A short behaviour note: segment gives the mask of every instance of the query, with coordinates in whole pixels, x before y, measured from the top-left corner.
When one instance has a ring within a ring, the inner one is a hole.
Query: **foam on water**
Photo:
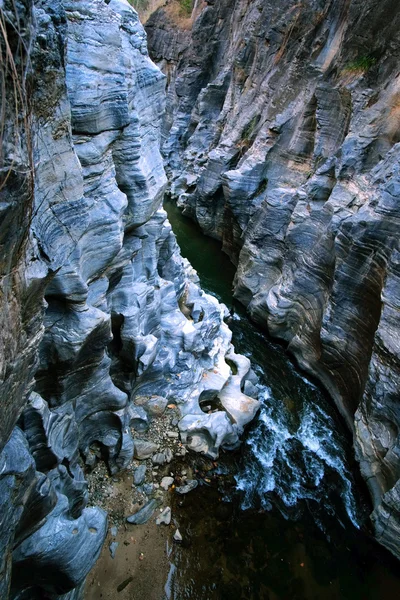
[[[269,510],[274,503],[289,517],[285,509],[301,509],[301,503],[312,501],[323,505],[323,510],[328,514],[335,514],[336,509],[331,498],[338,495],[348,517],[355,527],[360,528],[354,496],[352,476],[345,460],[341,437],[335,430],[335,425],[329,415],[318,404],[305,401],[301,411],[295,417],[281,400],[275,400],[268,387],[263,387],[261,393],[262,406],[258,422],[246,441],[248,449],[244,466],[236,477],[237,489],[244,491],[243,509],[260,504],[262,508]]]

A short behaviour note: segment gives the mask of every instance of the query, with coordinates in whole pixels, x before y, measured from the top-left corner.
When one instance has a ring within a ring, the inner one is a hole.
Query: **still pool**
[[[259,416],[246,433],[242,449],[232,456],[223,457],[219,464],[220,484],[204,485],[175,503],[174,509],[184,541],[182,545],[169,547],[170,572],[165,587],[165,597],[172,600],[335,600],[392,600],[400,597],[400,564],[370,538],[368,516],[370,509],[368,496],[352,456],[351,440],[329,399],[317,385],[311,382],[296,368],[280,345],[266,337],[247,319],[244,309],[233,302],[232,285],[235,269],[217,241],[204,236],[194,222],[182,216],[175,204],[166,201],[165,208],[182,252],[198,272],[202,287],[227,305],[233,314],[230,325],[236,350],[249,357],[261,381],[260,392],[262,407]],[[226,469],[231,474],[224,478]]]

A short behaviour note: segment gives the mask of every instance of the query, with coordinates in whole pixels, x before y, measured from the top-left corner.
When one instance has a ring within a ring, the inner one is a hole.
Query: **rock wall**
[[[164,407],[170,400],[182,409],[179,427],[188,447],[216,457],[220,447],[235,447],[245,424],[255,415],[259,402],[241,393],[241,381],[252,376],[248,360],[233,353],[230,331],[224,322],[225,308],[198,287],[196,274],[180,254],[165,213],[160,206],[167,183],[160,152],[160,120],[165,104],[165,78],[148,57],[145,33],[135,12],[126,0],[46,0],[0,3],[1,50],[7,59],[7,98],[3,101],[2,218],[0,229],[2,256],[1,334],[2,338],[0,456],[0,598],[60,598],[72,600],[81,597],[84,579],[98,557],[108,526],[105,512],[89,506],[85,471],[104,458],[112,473],[129,466],[134,450],[134,433],[147,427],[155,400]],[[200,409],[199,399],[220,393],[225,409],[207,414]],[[234,375],[224,356],[237,365]]]
[[[197,2],[192,29],[182,29],[170,9],[171,2],[154,13],[146,24],[151,55],[167,76],[168,111],[163,128],[166,167],[171,179],[171,193],[186,214],[193,217],[207,234],[218,238],[236,266],[235,297],[246,305],[253,320],[284,341],[302,368],[316,376],[331,394],[354,436],[356,453],[374,502],[373,518],[377,539],[400,558],[399,480],[400,476],[400,415],[399,247],[400,185],[398,168],[400,152],[400,81],[398,71],[400,10],[398,3],[388,0],[377,3],[370,0],[307,0],[303,1],[229,0]]]

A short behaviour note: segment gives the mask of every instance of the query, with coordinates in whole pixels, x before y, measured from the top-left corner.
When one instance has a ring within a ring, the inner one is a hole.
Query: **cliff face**
[[[83,580],[98,557],[106,532],[106,514],[98,508],[87,508],[88,495],[84,472],[102,456],[112,473],[128,466],[133,456],[135,431],[146,429],[155,399],[164,406],[171,400],[180,406],[182,417],[179,427],[188,447],[216,457],[220,446],[235,447],[244,425],[254,416],[259,402],[240,393],[240,382],[249,375],[250,361],[233,353],[230,331],[223,321],[225,309],[198,287],[197,277],[187,261],[181,257],[161,203],[166,183],[160,150],[160,118],[165,104],[165,78],[148,57],[145,34],[136,14],[125,0],[49,1],[1,2],[2,50],[9,61],[7,88],[11,92],[4,102],[2,216],[1,230],[2,258],[1,334],[3,343],[0,400],[3,409],[0,430],[0,597],[5,598],[79,598]],[[220,400],[227,408],[207,415],[199,406],[200,395],[216,394],[225,388]],[[239,380],[225,361],[226,354],[238,366]]]
[[[373,518],[377,539],[400,557],[400,443],[399,438],[400,416],[399,246],[400,186],[399,174],[400,140],[399,97],[400,9],[394,1],[306,0],[302,3],[236,0],[196,2],[197,17],[191,29],[181,29],[168,9],[159,9],[146,24],[151,55],[167,75],[169,107],[163,128],[165,158],[171,181],[171,193],[186,214],[192,216],[207,234],[218,238],[236,266],[235,296],[246,305],[252,318],[273,335],[282,338],[301,366],[322,381],[354,434],[356,453],[374,502]]]

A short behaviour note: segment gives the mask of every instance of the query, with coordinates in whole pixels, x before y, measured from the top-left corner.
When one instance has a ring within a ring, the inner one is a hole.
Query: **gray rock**
[[[133,481],[135,485],[140,486],[144,482],[146,474],[147,469],[145,465],[141,465],[134,470]]]
[[[162,465],[166,463],[167,461],[166,453],[165,452],[161,452],[152,456],[152,460],[153,464],[158,465]]]
[[[162,416],[166,408],[168,403],[168,399],[159,395],[154,397],[135,397],[135,404],[142,406],[149,415],[153,417],[157,417]]]
[[[172,451],[168,448],[162,452],[155,454],[152,458],[152,460],[153,464],[158,465],[163,465],[167,463],[170,463],[173,457]]]
[[[148,484],[143,484],[140,489],[146,496],[150,496],[152,493],[154,489],[154,485],[151,483],[146,483]]]
[[[135,431],[142,432],[147,430],[149,426],[149,422],[147,412],[142,407],[138,406],[132,406],[132,404],[129,408],[129,415],[130,425]]]
[[[33,583],[40,585],[43,580],[47,580],[47,586],[53,586],[55,593],[66,592],[79,585],[87,574],[90,568],[98,558],[107,532],[107,525],[106,514],[98,508],[86,508],[78,519],[70,519],[68,500],[65,496],[61,494],[53,511],[48,515],[44,524],[36,531],[21,543],[13,552],[13,563],[16,570],[23,568],[25,577]],[[96,548],[93,559],[88,562],[88,556],[92,557],[91,551]],[[52,544],[47,543],[49,539],[53,540]]]
[[[167,431],[167,437],[169,437],[171,439],[179,439],[179,433],[174,431]]]
[[[153,442],[149,442],[144,440],[135,439],[134,444],[134,456],[139,460],[144,460],[150,458],[158,448],[158,445]]]
[[[166,491],[168,490],[171,485],[173,485],[174,481],[174,478],[172,477],[163,477],[163,479],[161,481],[161,487]]]
[[[156,521],[155,521],[157,525],[166,524],[164,525],[169,525],[171,521],[171,507],[167,507],[157,516]]]
[[[118,532],[118,528],[116,526],[112,526],[110,529],[110,532],[111,536],[116,537]]]
[[[198,481],[196,480],[188,480],[186,484],[182,486],[176,487],[175,490],[178,494],[183,495],[188,493],[195,489],[198,485]]]
[[[145,506],[136,513],[126,518],[126,521],[131,524],[140,525],[146,523],[153,515],[158,505],[156,499],[151,499]]]

